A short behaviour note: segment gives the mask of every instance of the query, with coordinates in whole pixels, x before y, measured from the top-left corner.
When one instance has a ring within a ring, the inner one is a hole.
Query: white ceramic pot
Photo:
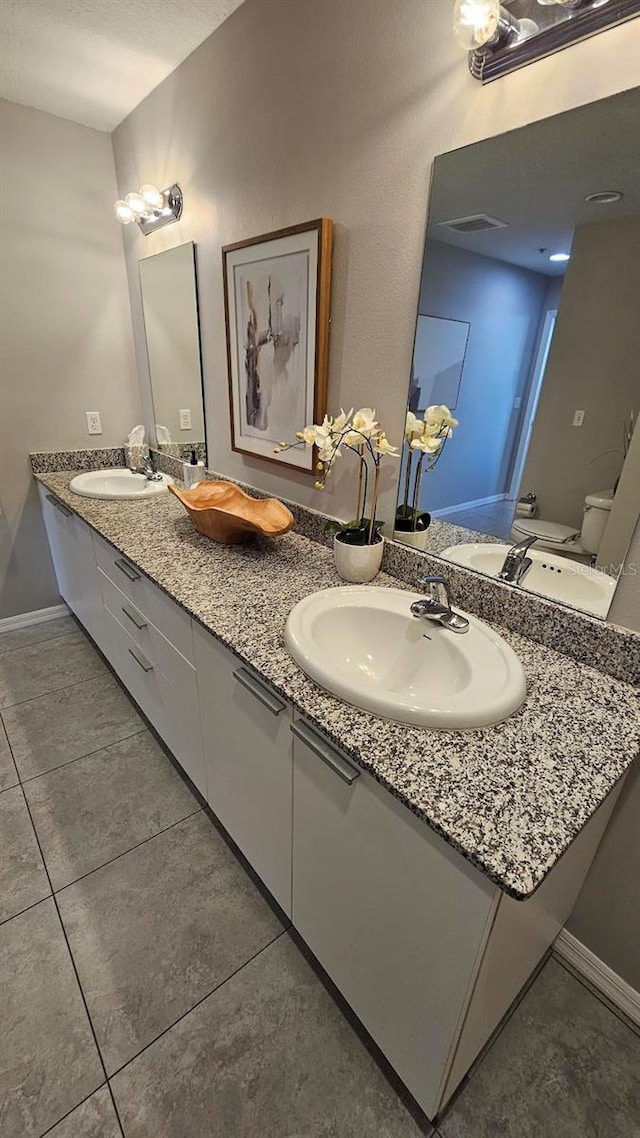
[[[427,546],[428,530],[415,531],[393,530],[393,540],[400,543],[422,550],[425,550]]]
[[[384,542],[381,537],[374,545],[356,545],[347,543],[340,540],[339,535],[335,534],[333,547],[336,570],[342,579],[350,583],[361,584],[369,582],[376,576],[380,569],[384,548]]]

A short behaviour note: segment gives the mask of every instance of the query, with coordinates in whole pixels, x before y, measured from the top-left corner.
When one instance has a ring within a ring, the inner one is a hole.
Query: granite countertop
[[[68,489],[73,472],[36,475],[37,479],[278,691],[349,756],[509,895],[523,900],[533,893],[638,754],[640,747],[640,706],[636,688],[499,626],[494,626],[519,655],[527,676],[528,694],[525,703],[507,722],[468,732],[432,731],[391,723],[340,702],[306,677],[288,655],[283,640],[285,620],[292,606],[312,591],[343,584],[335,571],[331,551],[293,532],[277,540],[237,546],[221,546],[197,534],[179,502],[171,494],[142,502],[105,502],[73,495]],[[407,587],[382,573],[375,582],[378,586]]]

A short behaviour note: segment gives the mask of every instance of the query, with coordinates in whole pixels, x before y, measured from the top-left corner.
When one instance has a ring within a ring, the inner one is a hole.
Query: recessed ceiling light
[[[567,262],[570,258],[570,254],[563,252],[555,252],[548,257],[551,262]]]
[[[589,194],[583,199],[590,204],[611,204],[621,201],[624,195],[622,191],[602,191]]]

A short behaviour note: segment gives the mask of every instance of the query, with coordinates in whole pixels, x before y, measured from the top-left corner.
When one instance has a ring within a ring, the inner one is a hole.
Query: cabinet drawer
[[[197,712],[198,704],[197,677],[195,669],[167,639],[125,593],[120,590],[102,570],[98,569],[103,601],[105,606],[141,649],[144,655],[153,663],[157,665],[185,702]]]
[[[132,601],[136,607],[190,663],[194,664],[193,640],[191,620],[187,613],[168,597],[138,569],[99,536],[94,535],[94,541],[97,565],[113,584]]]
[[[147,657],[109,609],[104,607],[105,628],[108,645],[107,655],[121,680],[197,788],[204,794],[206,790],[203,769],[202,742],[198,715],[191,706],[187,705],[156,663]]]
[[[291,908],[292,779],[291,712],[289,706],[248,670],[207,632],[197,626],[194,630],[208,799],[213,810],[288,916]]]

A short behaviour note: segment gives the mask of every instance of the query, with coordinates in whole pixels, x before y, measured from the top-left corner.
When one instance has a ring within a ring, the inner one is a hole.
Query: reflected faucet
[[[427,595],[423,598],[410,604],[411,615],[418,619],[434,621],[453,632],[461,634],[467,632],[469,628],[469,620],[451,609],[449,598],[448,587],[446,579],[437,575],[427,575],[419,579],[418,583],[424,588]]]
[[[510,548],[506,556],[498,577],[506,582],[518,584],[522,582],[526,574],[533,564],[532,559],[526,556],[527,552],[537,539],[536,535],[524,539]]]

